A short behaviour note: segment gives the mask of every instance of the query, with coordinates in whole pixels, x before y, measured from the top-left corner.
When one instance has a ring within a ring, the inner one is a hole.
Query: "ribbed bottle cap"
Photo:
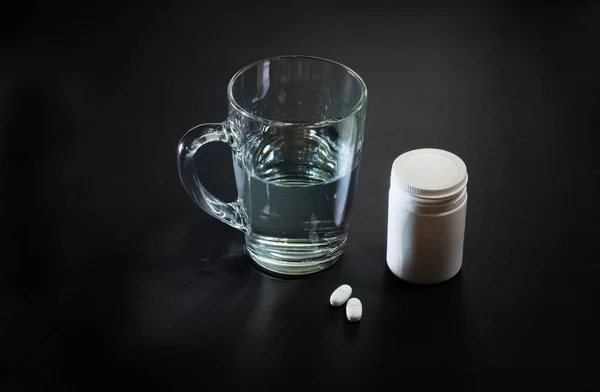
[[[423,148],[406,152],[396,158],[392,166],[391,177],[391,187],[401,189],[417,197],[432,198],[438,198],[447,197],[461,191],[467,185],[468,177],[465,163],[456,155],[444,150],[429,148]]]

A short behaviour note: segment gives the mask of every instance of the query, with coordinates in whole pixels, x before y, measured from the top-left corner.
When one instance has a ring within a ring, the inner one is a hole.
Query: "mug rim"
[[[306,55],[281,55],[264,58],[251,63],[242,68],[233,75],[228,84],[227,93],[229,102],[234,108],[238,112],[250,119],[269,125],[282,127],[285,126],[306,127],[321,126],[334,124],[354,115],[363,107],[367,99],[367,88],[365,83],[361,77],[357,73],[347,66],[336,61],[321,57]],[[292,58],[317,60],[336,65],[341,67],[359,82],[361,89],[361,95],[359,100],[352,108],[335,117],[317,122],[284,122],[268,119],[249,112],[243,108],[235,99],[233,95],[233,85],[239,76],[251,68],[265,62],[283,59],[284,58]]]

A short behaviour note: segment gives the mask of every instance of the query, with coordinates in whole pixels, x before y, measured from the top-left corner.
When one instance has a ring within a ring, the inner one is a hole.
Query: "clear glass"
[[[264,268],[277,273],[295,275],[316,272],[332,265],[341,256],[347,237],[350,213],[357,184],[363,140],[367,98],[366,86],[357,74],[343,65],[326,59],[302,56],[283,56],[256,62],[239,71],[231,80],[228,88],[229,118],[221,124],[206,124],[195,127],[182,138],[179,147],[179,168],[182,182],[194,200],[208,213],[245,232],[247,252],[255,262]],[[227,142],[232,146],[238,201],[224,204],[206,191],[198,181],[193,163],[193,155],[200,146],[211,141]]]

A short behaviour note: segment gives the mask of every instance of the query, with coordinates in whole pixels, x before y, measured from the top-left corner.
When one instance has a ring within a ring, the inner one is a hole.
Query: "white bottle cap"
[[[412,195],[425,198],[435,198],[451,196],[461,191],[465,186],[468,178],[465,163],[456,155],[440,149],[425,148],[409,151],[397,157],[392,166],[391,181],[391,188],[398,187]]]
[[[461,269],[466,218],[467,193],[466,188],[468,177],[465,163],[456,155],[444,150],[427,148],[408,151],[397,158],[392,165],[388,209],[387,264],[391,271],[397,276],[407,281],[424,284],[438,283],[450,279]]]

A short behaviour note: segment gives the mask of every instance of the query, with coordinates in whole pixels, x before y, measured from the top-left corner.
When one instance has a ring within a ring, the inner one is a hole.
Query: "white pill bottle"
[[[408,282],[420,284],[433,284],[445,281],[455,276],[462,267],[464,236],[466,221],[468,176],[465,163],[456,155],[440,149],[424,148],[407,152],[396,158],[392,166],[388,205],[387,257],[388,268],[398,277]]]

